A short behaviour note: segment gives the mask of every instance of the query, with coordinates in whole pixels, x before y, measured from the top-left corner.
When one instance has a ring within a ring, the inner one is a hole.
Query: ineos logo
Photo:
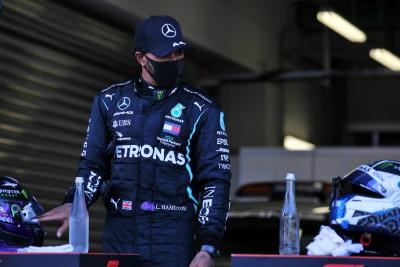
[[[124,98],[120,99],[117,105],[118,105],[119,110],[122,110],[120,111],[127,109],[130,105],[130,98],[126,97],[122,97]]]
[[[163,35],[169,38],[172,38],[176,36],[176,30],[173,25],[166,23],[168,24],[164,24],[161,29]]]

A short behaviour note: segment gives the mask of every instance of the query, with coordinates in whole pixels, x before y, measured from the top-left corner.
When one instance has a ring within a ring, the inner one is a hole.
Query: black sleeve
[[[196,179],[199,190],[199,198],[200,198],[197,224],[198,228],[198,238],[201,245],[212,245],[218,248],[220,247],[225,230],[226,221],[230,203],[230,182],[231,176],[228,140],[224,122],[224,113],[217,108],[211,107],[202,114],[197,136],[194,157],[194,175]]]

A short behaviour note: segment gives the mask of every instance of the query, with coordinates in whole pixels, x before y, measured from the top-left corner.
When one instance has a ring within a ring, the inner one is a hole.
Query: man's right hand
[[[40,222],[54,221],[58,220],[62,222],[61,228],[60,226],[57,231],[57,236],[59,239],[68,228],[69,226],[69,222],[70,212],[72,207],[72,203],[66,203],[49,211],[43,214],[38,218]]]

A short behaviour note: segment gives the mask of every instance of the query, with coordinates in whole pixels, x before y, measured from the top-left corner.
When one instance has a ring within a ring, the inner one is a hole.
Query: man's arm
[[[198,228],[198,237],[200,246],[212,246],[217,250],[220,248],[225,229],[227,214],[229,210],[230,198],[230,181],[231,177],[228,140],[224,122],[224,113],[214,107],[212,107],[203,114],[204,118],[201,118],[201,122],[194,151],[195,177],[199,190],[199,195]]]

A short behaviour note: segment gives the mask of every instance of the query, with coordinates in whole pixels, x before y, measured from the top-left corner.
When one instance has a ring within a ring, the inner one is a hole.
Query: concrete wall
[[[398,78],[376,78],[373,77],[369,78],[358,78],[349,79],[348,82],[347,106],[349,113],[349,122],[369,122],[384,121],[398,124],[400,120],[400,104],[399,106],[400,95]]]
[[[242,146],[263,146],[267,145],[274,146],[278,146],[281,144],[282,128],[281,126],[282,118],[281,90],[277,85],[261,83],[253,83],[249,84],[245,84],[229,85],[225,86],[221,92],[221,104],[226,114],[226,120],[228,131],[230,136],[231,148],[235,151]]]
[[[291,135],[315,144],[320,144],[325,142],[327,137],[326,133],[329,128],[329,123],[333,109],[329,99],[326,98],[332,89],[323,87],[320,81],[309,81],[305,82],[289,82],[283,85],[284,91],[284,96],[283,135]]]

